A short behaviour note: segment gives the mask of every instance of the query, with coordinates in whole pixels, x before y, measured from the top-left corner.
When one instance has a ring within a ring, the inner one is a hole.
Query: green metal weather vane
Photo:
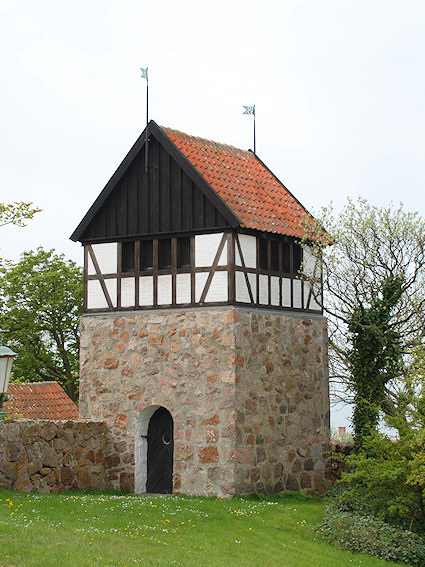
[[[253,121],[254,135],[254,154],[256,154],[256,133],[255,114],[255,105],[251,106],[247,106],[243,105],[243,107],[245,110],[242,114],[253,115],[254,119]]]

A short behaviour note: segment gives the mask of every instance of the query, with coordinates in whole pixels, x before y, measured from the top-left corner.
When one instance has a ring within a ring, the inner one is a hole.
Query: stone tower
[[[118,487],[137,492],[182,492],[188,494],[231,496],[238,493],[275,492],[287,489],[319,492],[328,485],[325,453],[329,440],[329,410],[326,321],[316,300],[321,289],[313,290],[298,275],[300,265],[311,260],[298,244],[307,211],[251,151],[245,151],[164,128],[151,121],[70,238],[85,245],[85,311],[81,323],[80,417],[106,421],[112,432],[117,454],[108,474]]]

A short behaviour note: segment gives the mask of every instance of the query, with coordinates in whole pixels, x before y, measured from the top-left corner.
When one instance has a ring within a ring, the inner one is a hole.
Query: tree
[[[79,353],[79,318],[82,312],[83,290],[83,270],[72,261],[65,261],[64,256],[55,254],[53,250],[45,251],[38,247],[36,251],[24,252],[19,262],[3,261],[0,271],[0,280],[1,300],[0,311],[1,323],[8,346],[18,353],[13,366],[13,381],[28,381],[57,380],[74,401],[78,399]]]
[[[36,213],[41,211],[41,209],[33,207],[33,203],[15,202],[10,204],[0,203],[0,227],[9,224],[13,224],[19,226],[26,226],[26,220],[31,219]]]
[[[323,209],[321,221],[309,223],[303,245],[314,255],[315,263],[306,263],[304,277],[317,286],[317,281],[323,281],[323,308],[329,319],[330,351],[330,373],[333,380],[344,386],[343,393],[356,404],[355,437],[358,446],[376,425],[378,415],[388,390],[399,376],[403,359],[414,345],[419,344],[424,336],[423,310],[425,305],[425,222],[415,213],[406,213],[401,206],[377,208],[360,198],[355,204],[350,199],[341,214],[336,217],[331,209]],[[323,237],[323,226],[327,228],[327,236]],[[316,300],[322,301],[318,294]]]
[[[350,344],[347,349],[347,360],[354,393],[354,405],[353,422],[357,447],[363,447],[366,439],[375,432],[379,421],[379,413],[386,398],[386,386],[394,377],[398,377],[402,369],[402,352],[400,346],[400,334],[391,324],[391,318],[397,307],[401,296],[402,288],[402,280],[398,277],[390,277],[383,282],[380,295],[372,299],[370,306],[366,307],[362,305],[356,306],[351,317],[348,321],[348,328]]]

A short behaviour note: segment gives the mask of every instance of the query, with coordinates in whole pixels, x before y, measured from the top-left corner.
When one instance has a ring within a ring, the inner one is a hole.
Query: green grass
[[[266,567],[270,566],[303,567],[355,566],[372,567],[396,565],[363,555],[342,551],[330,545],[316,535],[315,527],[319,524],[325,504],[319,499],[308,499],[296,494],[284,497],[252,498],[238,498],[227,500],[177,496],[155,497],[98,493],[68,493],[57,495],[26,494],[0,489],[0,567],[123,566],[163,566]]]

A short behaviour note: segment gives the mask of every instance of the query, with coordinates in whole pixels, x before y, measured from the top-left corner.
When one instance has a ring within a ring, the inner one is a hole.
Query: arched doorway
[[[159,407],[152,416],[149,423],[147,439],[147,476],[146,491],[149,493],[172,493],[173,459],[173,449],[174,445],[173,430],[173,420],[169,411],[163,407]]]
[[[144,409],[138,417],[136,422],[135,441],[135,493],[172,493],[173,483],[173,452],[174,446],[173,419],[169,411],[164,407],[156,405]]]

